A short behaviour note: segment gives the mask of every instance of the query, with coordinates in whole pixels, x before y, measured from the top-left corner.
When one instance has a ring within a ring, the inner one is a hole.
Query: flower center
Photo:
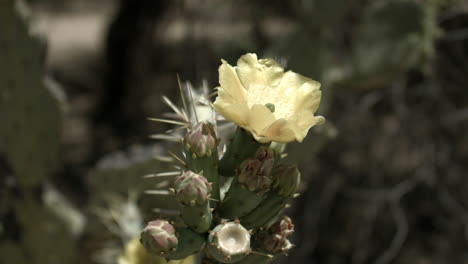
[[[247,104],[249,108],[256,104],[264,105],[273,113],[276,118],[286,118],[286,119],[294,113],[293,94],[287,94],[277,88],[273,88],[265,85],[250,85],[248,92]]]

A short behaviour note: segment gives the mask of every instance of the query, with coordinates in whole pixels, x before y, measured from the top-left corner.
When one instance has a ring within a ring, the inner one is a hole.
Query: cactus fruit
[[[269,189],[272,182],[271,175],[274,162],[274,152],[269,148],[261,145],[256,152],[255,157],[244,160],[236,171],[236,176],[229,189],[224,200],[217,210],[218,214],[222,217],[232,219],[236,217],[241,217],[247,214],[257,206],[263,199],[265,194]]]
[[[206,178],[191,171],[186,171],[177,177],[174,183],[174,188],[176,199],[180,203],[181,214],[182,218],[188,226],[198,233],[202,233],[208,231],[212,223],[212,213],[210,208],[208,199],[213,188]]]
[[[273,170],[273,182],[270,190],[260,204],[248,214],[240,219],[246,228],[257,228],[262,227],[269,223],[273,219],[280,214],[293,197],[296,191],[300,181],[300,173],[296,166],[280,164],[275,166]]]
[[[250,243],[251,236],[249,231],[247,230],[238,222],[230,222],[222,223],[215,227],[210,233],[208,240],[207,250],[210,256],[223,263],[231,263],[238,262],[251,252]]]
[[[167,259],[176,259],[174,260],[182,259],[199,251],[203,246],[205,238],[202,236],[186,228],[176,228],[167,221],[158,219],[159,220],[150,221],[141,234],[141,241],[148,252],[158,255]]]
[[[203,175],[208,181],[212,183],[213,187],[211,198],[219,200],[218,157],[217,149],[218,141],[213,127],[214,126],[207,122],[200,122],[188,131],[183,140],[187,163],[187,169]]]

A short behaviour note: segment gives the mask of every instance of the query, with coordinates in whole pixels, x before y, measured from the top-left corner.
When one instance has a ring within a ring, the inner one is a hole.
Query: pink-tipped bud
[[[210,156],[214,153],[216,153],[218,142],[213,126],[209,123],[205,122],[201,122],[196,125],[185,135],[184,140],[184,144],[186,147],[187,151],[191,152],[193,156],[200,157]]]
[[[176,250],[178,244],[178,240],[175,234],[175,230],[173,226],[167,221],[158,219],[159,220],[150,221],[147,225],[143,230],[141,234],[141,241],[145,248],[151,253],[157,254],[163,256]]]
[[[250,191],[257,192],[267,191],[272,183],[271,176],[272,169],[274,164],[274,152],[269,148],[264,146],[260,146],[256,153],[255,157],[247,159],[240,164],[239,168],[236,172],[238,181]]]
[[[292,234],[294,231],[294,224],[293,224],[291,219],[287,216],[283,216],[282,218],[269,227],[268,231],[273,234],[277,234],[285,238]]]
[[[212,190],[211,184],[207,180],[206,178],[191,171],[186,171],[177,177],[174,183],[174,187],[177,201],[185,205],[189,206],[202,205],[206,203],[210,194]]]

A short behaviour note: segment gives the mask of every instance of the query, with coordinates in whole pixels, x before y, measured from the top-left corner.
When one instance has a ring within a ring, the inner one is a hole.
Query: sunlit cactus
[[[184,107],[180,108],[163,96],[164,102],[174,110],[177,119],[151,119],[156,121],[179,125],[186,130],[181,136],[177,129],[170,130],[171,135],[157,135],[153,137],[181,143],[180,154],[171,152],[168,160],[174,162],[175,171],[156,174],[163,177],[175,176],[171,190],[175,200],[179,203],[180,216],[178,221],[187,227],[175,228],[191,235],[177,235],[177,247],[172,242],[176,241],[172,235],[164,233],[162,246],[151,232],[152,228],[148,226],[142,234],[142,240],[148,250],[158,252],[168,258],[190,256],[196,249],[182,250],[187,246],[180,240],[185,237],[202,238],[205,243],[202,259],[206,263],[252,263],[259,264],[271,262],[275,256],[286,253],[293,247],[288,237],[293,231],[294,226],[288,217],[279,217],[295,195],[300,182],[300,173],[296,166],[283,163],[281,159],[285,154],[286,143],[296,140],[302,141],[310,127],[322,122],[324,117],[314,116],[320,101],[319,83],[291,72],[284,73],[282,68],[272,60],[256,60],[256,55],[248,54],[240,58],[237,67],[233,67],[224,62],[220,69],[220,86],[215,104],[211,103],[207,92],[201,94],[189,85],[181,86],[181,100]],[[256,89],[242,85],[257,85],[256,82],[263,83],[264,90],[251,91],[259,94],[248,95],[247,89]],[[234,126],[225,120],[233,121],[237,127],[230,140],[224,128]],[[280,85],[282,77],[290,83],[291,87],[284,87]],[[167,190],[153,190],[154,195],[166,194]],[[282,93],[280,100],[263,103],[263,100],[272,100]],[[302,116],[308,120],[303,121],[299,120]],[[158,245],[157,250],[150,245]]]

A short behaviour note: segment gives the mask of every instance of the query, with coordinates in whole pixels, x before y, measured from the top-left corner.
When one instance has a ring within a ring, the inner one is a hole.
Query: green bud
[[[175,191],[176,199],[178,201],[184,205],[189,206],[193,206],[206,204],[209,196],[212,190],[211,185],[206,178],[191,171],[186,171],[177,177],[174,183],[174,187]]]
[[[297,189],[300,182],[300,173],[296,166],[292,165],[281,164],[274,167],[273,172],[273,178],[272,189],[279,195],[285,197],[293,196]]]
[[[209,123],[205,122],[201,122],[196,125],[185,135],[184,140],[184,145],[186,146],[186,150],[191,153],[198,158],[207,156],[211,156],[213,153],[217,153],[217,148],[218,142],[213,126]]]

